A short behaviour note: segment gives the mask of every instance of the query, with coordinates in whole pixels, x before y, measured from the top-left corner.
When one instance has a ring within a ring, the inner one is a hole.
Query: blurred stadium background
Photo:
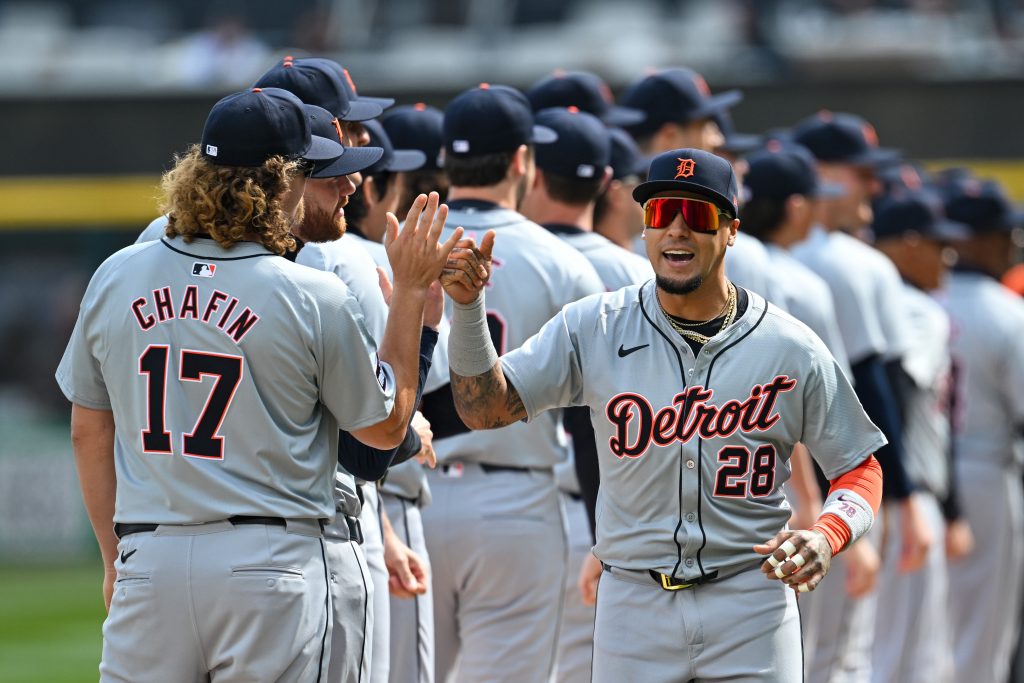
[[[874,123],[882,142],[928,164],[958,163],[1003,180],[1017,200],[1024,198],[1024,136],[1019,134],[1019,112],[1024,110],[1024,0],[521,0],[228,0],[0,0],[0,223],[5,243],[0,255],[0,519],[0,681],[95,681],[102,614],[98,557],[80,501],[67,430],[69,409],[52,378],[89,276],[103,258],[132,240],[156,212],[156,181],[174,154],[199,138],[207,110],[222,95],[245,87],[284,54],[332,56],[347,66],[364,92],[443,106],[451,95],[482,80],[526,87],[555,68],[591,70],[603,76],[617,92],[652,66],[686,65],[703,73],[715,91],[739,86],[746,98],[733,112],[738,130],[753,133],[788,124],[821,108],[855,111]]]

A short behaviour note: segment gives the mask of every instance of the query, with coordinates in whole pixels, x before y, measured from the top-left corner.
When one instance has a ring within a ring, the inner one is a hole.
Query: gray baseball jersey
[[[685,579],[738,570],[758,560],[752,546],[774,536],[786,523],[791,513],[780,488],[790,475],[788,460],[794,442],[805,443],[829,479],[851,470],[886,442],[865,414],[839,365],[809,328],[751,292],[746,312],[724,332],[713,338],[696,357],[659,309],[654,281],[570,304],[521,347],[502,357],[503,370],[520,395],[531,421],[554,407],[589,405],[597,436],[602,484],[598,503],[596,556],[609,565],[631,570],[653,570]]]
[[[834,298],[836,316],[850,364],[854,365],[874,354],[886,359],[900,356],[907,347],[898,309],[892,293],[900,289],[899,277],[890,261],[875,249],[842,232],[827,232],[819,227],[812,231],[807,240],[793,248],[792,255],[827,282]]]
[[[593,232],[556,226],[547,228],[564,241],[585,256],[597,273],[607,291],[613,291],[623,287],[644,282],[654,277],[654,273],[648,259],[623,249],[603,236]]]
[[[487,317],[498,354],[521,345],[566,304],[591,294],[603,292],[605,288],[598,275],[585,257],[546,230],[514,211],[503,209],[480,210],[450,210],[444,234],[445,239],[457,225],[465,227],[467,235],[479,241],[488,230],[495,229],[496,235],[491,279],[487,287]],[[463,434],[440,440],[434,444],[439,460],[454,458],[491,464],[521,467],[551,467],[566,459],[567,449],[558,414],[550,413],[541,416],[532,424],[519,423],[496,430]]]
[[[917,288],[904,284],[901,291],[892,293],[905,313],[905,320],[916,342],[913,352],[905,355],[902,362],[904,370],[914,382],[914,389],[910,394],[905,410],[903,437],[907,472],[913,482],[941,499],[949,492],[949,451],[951,435],[949,408],[953,388],[950,352],[950,323],[948,315],[932,297]]]
[[[786,250],[774,244],[764,244],[771,268],[772,290],[776,298],[770,301],[808,326],[819,337],[850,377],[850,364],[836,318],[836,310],[832,294],[827,283],[819,276],[796,259]]]
[[[977,273],[957,271],[950,276],[948,286],[941,299],[952,320],[952,350],[957,380],[956,446],[958,455],[966,460],[982,461],[1001,468],[1024,467],[1024,443],[1019,429],[1024,422],[1024,311],[1024,302],[993,279]]]
[[[59,384],[69,400],[90,408],[113,410],[117,427],[114,450],[119,483],[114,520],[124,523],[192,523],[224,519],[238,514],[294,518],[334,518],[335,510],[330,483],[336,465],[337,429],[357,430],[385,419],[391,410],[394,384],[388,367],[375,361],[375,346],[356,300],[338,279],[288,262],[255,243],[240,243],[228,252],[209,239],[165,239],[120,250],[96,270],[84,297],[73,335],[56,374]]]
[[[776,303],[777,294],[774,290],[775,281],[772,270],[772,265],[764,245],[760,240],[739,230],[734,243],[729,249],[725,261],[726,275],[730,281],[748,290],[756,292],[772,303]]]

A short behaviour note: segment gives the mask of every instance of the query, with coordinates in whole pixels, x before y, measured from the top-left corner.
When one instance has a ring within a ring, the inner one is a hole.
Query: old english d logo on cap
[[[675,179],[694,176],[695,162],[691,159],[677,158],[680,163],[677,167]]]

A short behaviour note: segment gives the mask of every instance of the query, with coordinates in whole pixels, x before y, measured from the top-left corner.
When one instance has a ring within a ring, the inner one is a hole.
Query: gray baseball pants
[[[338,513],[335,521],[324,528],[325,544],[330,575],[333,619],[330,661],[326,683],[363,683],[369,680],[369,673],[372,643],[373,615],[371,604],[373,589],[362,547],[351,538],[344,514]]]
[[[565,508],[569,535],[569,561],[565,578],[563,611],[558,639],[557,678],[558,683],[589,683],[591,679],[595,607],[584,605],[578,586],[579,573],[584,559],[591,553],[592,539],[584,503],[563,492],[562,497]]]

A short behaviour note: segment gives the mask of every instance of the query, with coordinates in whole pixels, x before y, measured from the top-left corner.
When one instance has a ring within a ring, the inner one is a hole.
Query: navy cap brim
[[[545,126],[534,125],[532,129],[532,142],[538,144],[548,144],[558,141],[558,134],[552,129]]]
[[[420,150],[394,150],[393,154],[386,166],[385,170],[393,172],[403,172],[417,170],[423,167],[426,163],[426,154]]]
[[[693,111],[689,120],[694,120],[709,117],[726,110],[738,104],[743,98],[742,92],[738,90],[730,90],[707,98],[700,107]]]
[[[622,127],[635,125],[644,122],[648,116],[643,110],[634,108],[617,105],[611,105],[605,113],[600,117],[603,122],[609,125]]]
[[[392,107],[395,103],[395,98],[378,97],[364,96],[360,95],[354,100],[357,102],[366,102],[380,106],[383,110]]]
[[[347,147],[341,156],[322,167],[314,170],[310,177],[315,178],[334,178],[347,175],[361,171],[371,166],[380,160],[383,154],[383,149],[379,147]]]
[[[721,149],[735,155],[744,155],[760,148],[763,144],[763,137],[755,134],[733,133],[725,137],[725,142],[721,145]]]
[[[355,122],[365,121],[379,117],[383,112],[383,107],[376,103],[362,99],[351,101],[349,111],[344,115],[339,117],[340,120]]]
[[[948,242],[962,241],[968,239],[971,235],[971,231],[969,227],[964,224],[954,221],[946,219],[942,219],[934,224],[928,232],[927,236],[931,237],[939,241]]]
[[[334,159],[342,155],[345,149],[343,146],[336,141],[314,135],[311,138],[311,144],[309,148],[305,153],[301,155],[304,159],[312,161],[321,161]]]
[[[903,156],[899,150],[888,148],[875,147],[869,149],[862,153],[845,159],[837,160],[840,163],[863,166],[868,166],[878,168],[897,164],[903,162]]]
[[[701,184],[680,180],[658,180],[648,181],[637,185],[632,194],[635,201],[642,205],[649,199],[660,192],[678,191],[690,192],[705,198],[713,203],[721,209],[733,215],[737,214],[737,208],[732,202],[730,198],[725,197],[718,192]]]

